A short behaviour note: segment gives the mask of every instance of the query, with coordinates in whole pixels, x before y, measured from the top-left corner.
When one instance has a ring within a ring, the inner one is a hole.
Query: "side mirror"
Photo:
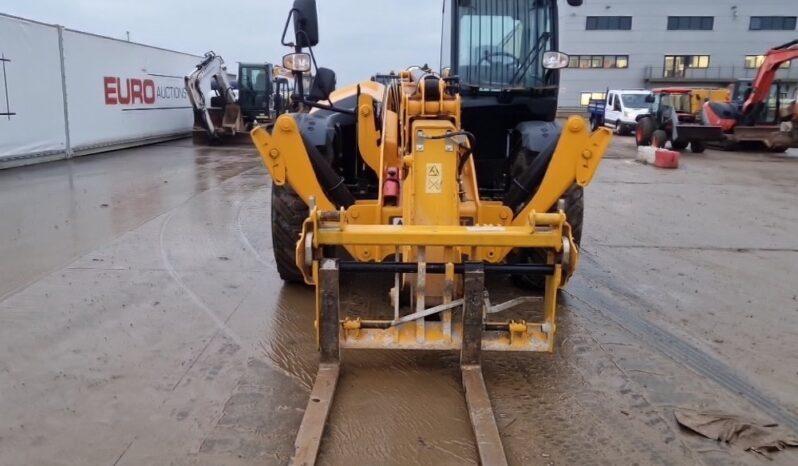
[[[316,0],[295,0],[293,6],[294,11],[293,18],[295,37],[295,46],[303,48],[312,47],[318,44],[318,22],[316,4]]]
[[[312,101],[330,100],[329,99],[330,94],[335,90],[336,84],[336,76],[333,70],[326,68],[318,68],[308,97]]]
[[[542,64],[543,68],[548,69],[561,69],[567,67],[569,63],[569,56],[561,52],[555,51],[546,51],[543,55]]]
[[[647,96],[646,94],[645,101],[647,103],[652,103],[655,101],[654,96],[653,94],[648,94]]]
[[[568,0],[567,2],[569,6],[576,7],[578,7],[582,5],[583,4],[583,0]]]

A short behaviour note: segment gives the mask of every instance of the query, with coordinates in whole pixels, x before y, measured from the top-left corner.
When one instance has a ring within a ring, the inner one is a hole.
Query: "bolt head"
[[[584,129],[585,124],[584,123],[584,119],[580,118],[573,117],[569,119],[568,128],[571,132],[579,132]]]

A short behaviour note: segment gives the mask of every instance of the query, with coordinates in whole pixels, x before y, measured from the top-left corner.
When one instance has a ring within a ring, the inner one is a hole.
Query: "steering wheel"
[[[492,58],[497,57],[504,57],[509,58],[513,61],[509,64],[517,67],[520,63],[520,60],[515,56],[509,53],[505,52],[486,52],[486,54],[478,61],[481,66],[483,61],[487,61],[491,67],[494,63],[494,59],[493,61]]]

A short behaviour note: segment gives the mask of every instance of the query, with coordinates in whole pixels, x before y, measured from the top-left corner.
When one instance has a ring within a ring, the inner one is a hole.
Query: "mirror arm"
[[[293,47],[296,45],[291,42],[286,42],[285,38],[287,33],[290,22],[293,15],[297,10],[296,8],[292,8],[289,12],[286,21],[282,35],[281,40],[282,45],[285,46]]]
[[[335,112],[355,116],[357,113],[353,110],[344,109],[331,105],[321,104],[317,102],[310,101],[303,98],[298,100],[298,102],[311,107]]]

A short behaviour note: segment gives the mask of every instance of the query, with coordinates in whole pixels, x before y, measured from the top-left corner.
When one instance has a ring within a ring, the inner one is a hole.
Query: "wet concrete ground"
[[[268,177],[248,148],[194,148],[188,140],[0,172],[0,465],[142,464],[243,465],[286,463],[317,364],[312,331],[313,295],[303,287],[283,286],[271,262]],[[583,258],[578,272],[561,297],[557,351],[553,354],[486,355],[485,376],[507,452],[513,464],[798,464],[795,450],[776,454],[773,462],[685,433],[673,421],[674,407],[719,410],[775,421],[798,430],[798,215],[798,158],[708,151],[705,155],[684,154],[680,170],[667,171],[636,164],[632,139],[617,138],[588,193]],[[395,352],[345,352],[343,373],[321,455],[322,464],[468,464],[477,461],[454,354]],[[386,294],[356,277],[346,279],[346,303],[381,299]],[[491,283],[505,293],[516,293],[510,284]]]

